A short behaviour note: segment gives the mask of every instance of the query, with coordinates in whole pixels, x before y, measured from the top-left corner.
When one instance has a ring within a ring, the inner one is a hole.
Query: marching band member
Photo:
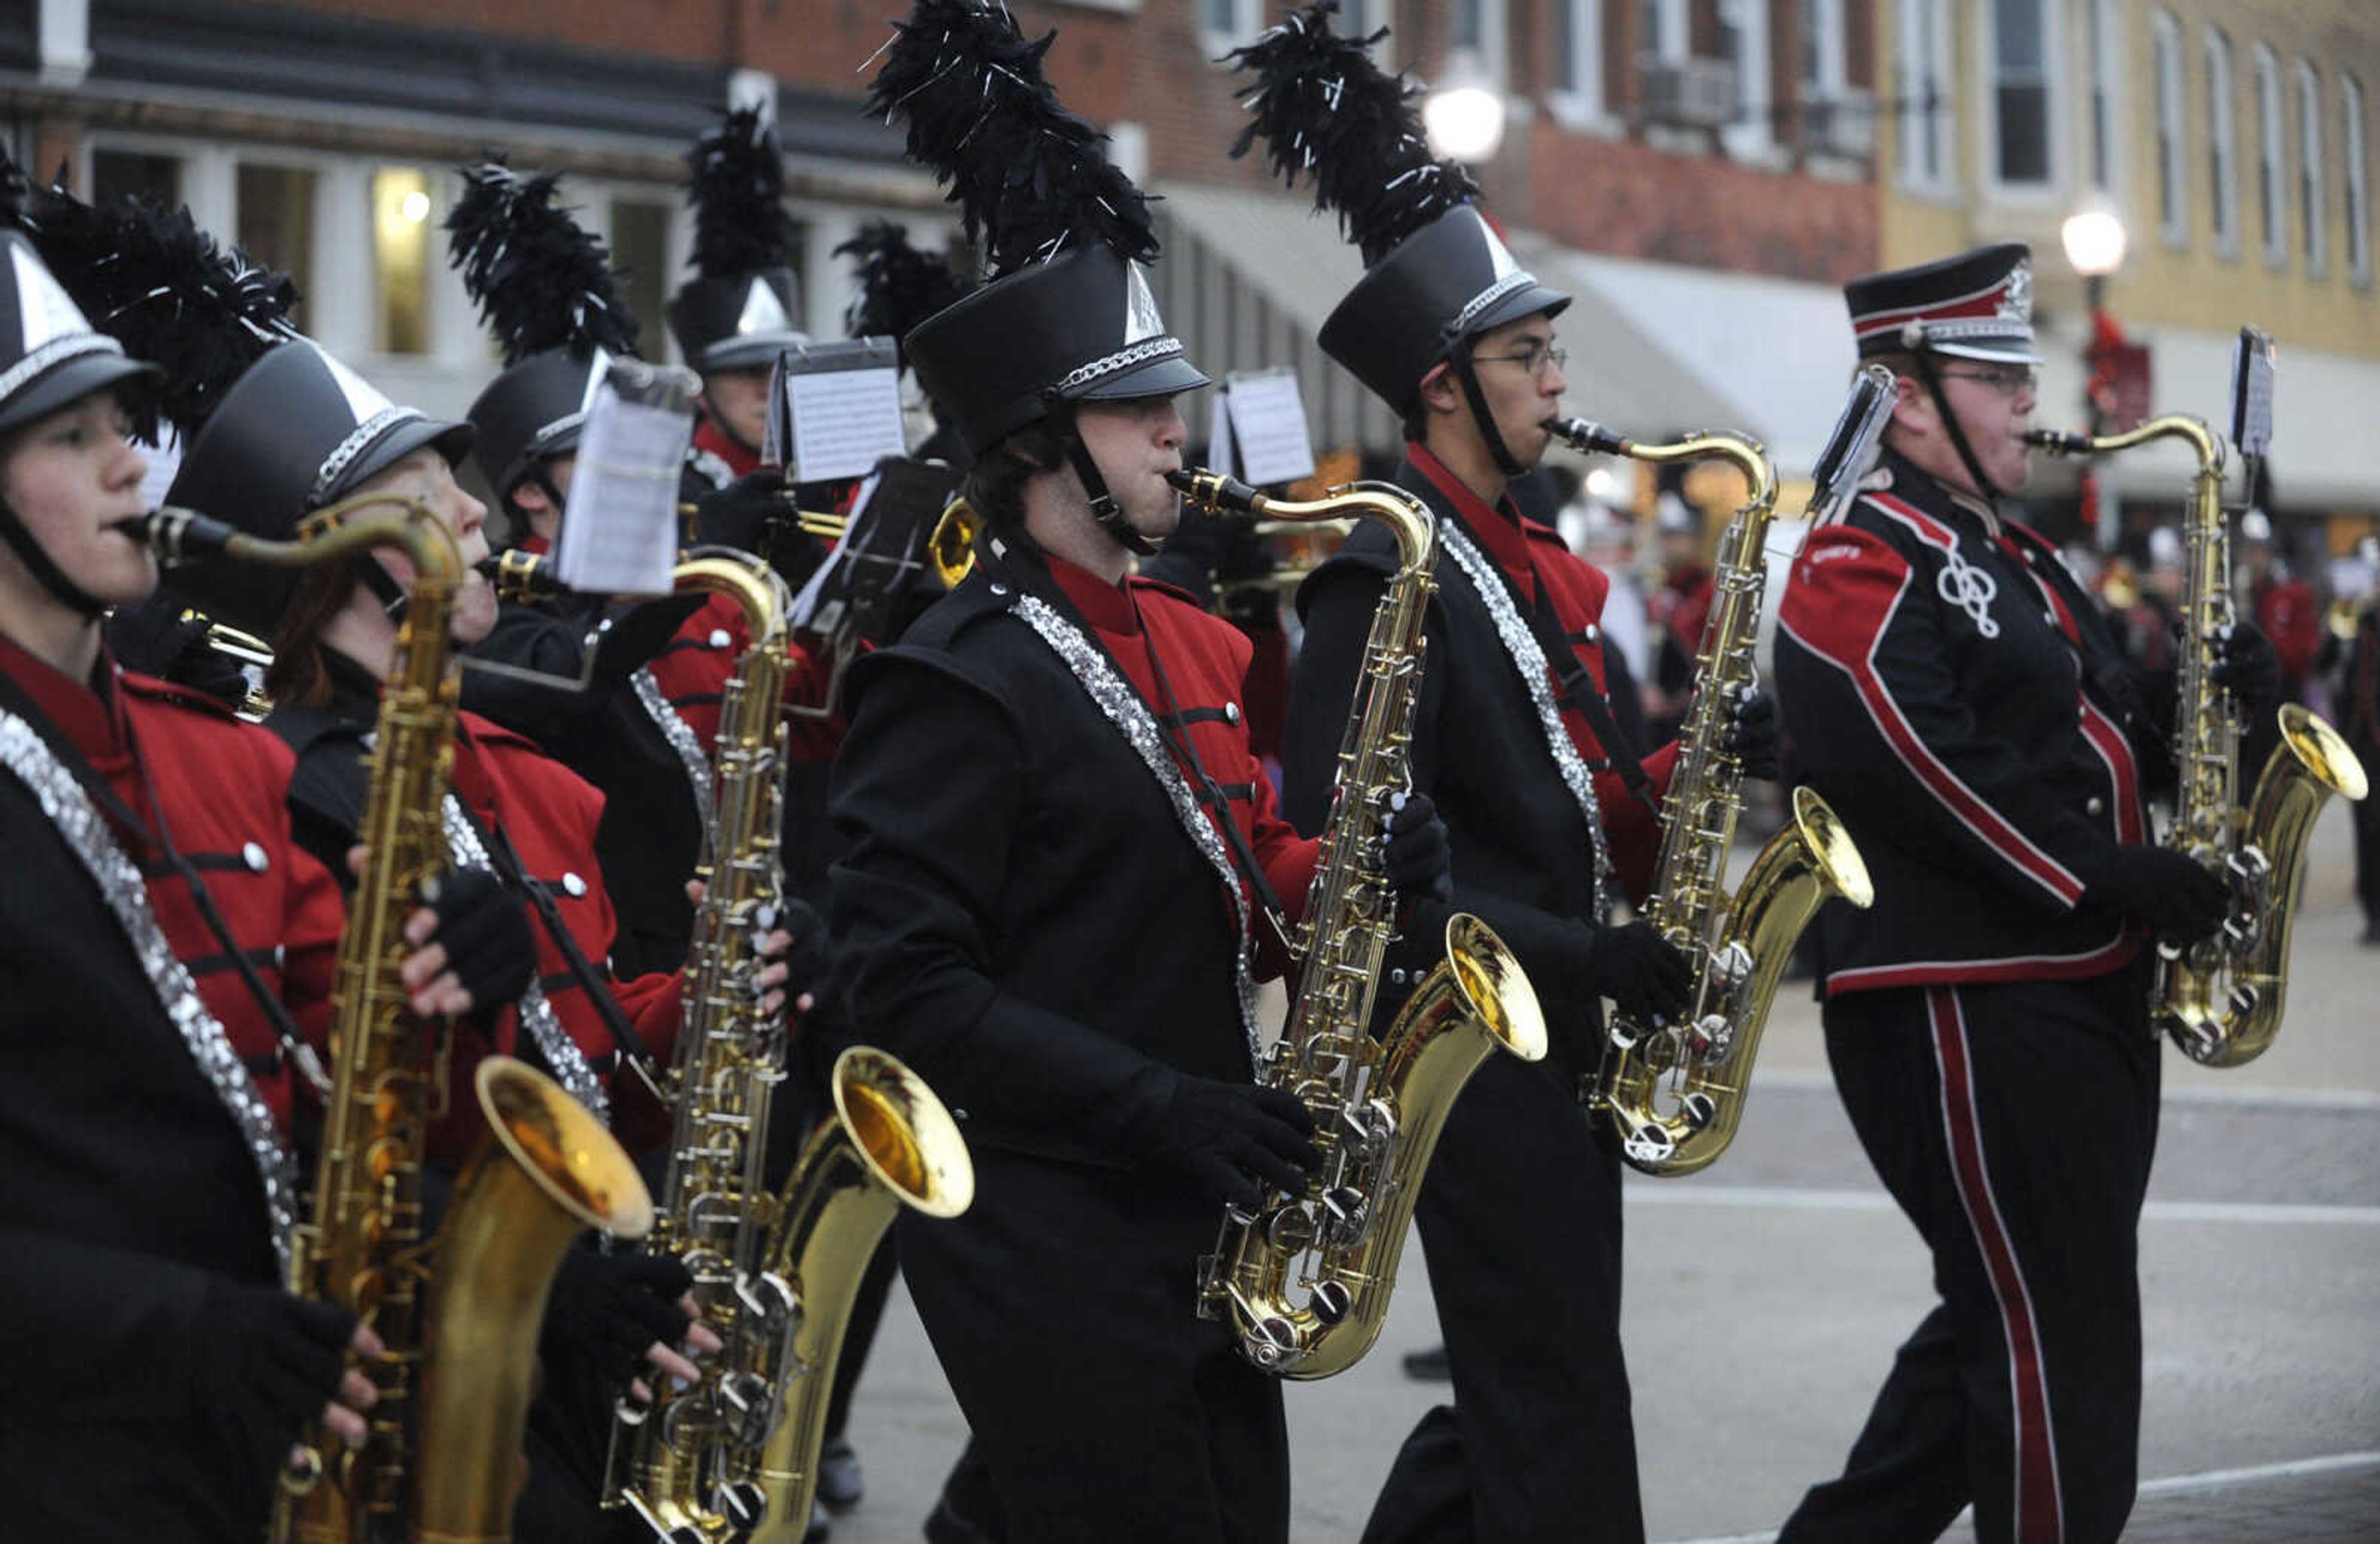
[[[1249,650],[1237,631],[1127,570],[1173,528],[1184,429],[1173,395],[1208,383],[1165,330],[1138,263],[1155,254],[1144,197],[1098,153],[1095,131],[1060,107],[1007,12],[965,0],[922,0],[885,52],[870,101],[906,124],[910,155],[952,183],[999,276],[908,334],[907,356],[977,459],[965,492],[984,523],[973,574],[891,647],[853,667],[851,726],[836,768],[832,812],[851,848],[833,869],[831,914],[851,1017],[965,1110],[979,1185],[975,1206],[959,1220],[901,1229],[900,1256],[912,1296],[974,1431],[1010,1537],[1034,1540],[1283,1540],[1288,1528],[1286,1435],[1278,1384],[1240,1359],[1226,1327],[1196,1317],[1194,1279],[1227,1198],[1253,1196],[1253,1179],[1296,1187],[1318,1159],[1297,1099],[1253,1085],[1251,915],[1265,894],[1302,900],[1316,853],[1280,820],[1236,706]],[[1443,867],[1434,821],[1415,815],[1390,870],[1423,885]],[[936,1538],[986,1537],[938,1514]]]
[[[1781,1535],[1787,1541],[1937,1538],[1971,1501],[1981,1539],[2076,1543],[2119,1537],[2134,1494],[2142,1358],[2135,1234],[2158,1125],[2159,1047],[2147,1021],[2148,935],[2188,941],[2212,931],[2227,905],[2224,884],[2183,855],[2153,846],[2142,800],[2155,728],[2096,609],[2046,541],[1998,506],[2025,481],[2036,368],[2028,249],[2003,243],[1845,286],[1860,357],[1893,369],[1899,391],[1880,464],[1845,517],[1809,534],[1780,604],[1776,668],[1787,731],[1809,781],[1841,815],[1874,875],[1878,904],[1866,912],[1831,904],[1819,924],[1827,1043],[1837,1086],[1871,1162],[1931,1249],[1939,1302],[1903,1346],[1840,1477],[1811,1489]],[[2269,716],[2277,673],[2262,635],[2242,627],[2227,666],[2259,716]]]
[[[143,457],[128,438],[134,416],[152,413],[160,373],[91,327],[22,233],[0,231],[0,825],[8,855],[0,897],[0,1025],[12,1073],[0,1095],[0,1307],[10,1326],[13,1392],[0,1403],[0,1457],[14,1526],[56,1540],[200,1539],[246,1544],[262,1534],[279,1465],[307,1422],[359,1444],[375,1392],[360,1374],[341,1372],[342,1352],[379,1356],[380,1342],[343,1309],[293,1298],[279,1284],[300,1180],[286,1148],[294,1048],[324,1025],[343,918],[336,883],[290,833],[288,750],[211,698],[120,670],[101,643],[102,613],[147,599],[158,577],[141,531]],[[526,979],[515,957],[481,943],[504,920],[481,908],[492,894],[458,886],[407,923],[420,947],[404,967],[419,1012],[467,1013]]]
[[[1448,1117],[1415,1211],[1445,1340],[1455,1403],[1428,1411],[1402,1449],[1367,1522],[1365,1539],[1634,1540],[1644,1537],[1625,1364],[1620,1344],[1621,1161],[1585,1120],[1573,1089],[1600,1062],[1601,998],[1643,1016],[1682,1011],[1691,978],[1687,961],[1643,922],[1608,926],[1604,907],[1623,884],[1639,898],[1659,845],[1653,806],[1675,760],[1672,747],[1639,760],[1612,726],[1598,614],[1609,581],[1515,506],[1507,488],[1542,458],[1565,385],[1553,322],[1570,300],[1520,268],[1470,198],[1475,186],[1455,163],[1431,164],[1406,86],[1370,62],[1362,41],[1331,36],[1327,4],[1298,13],[1242,54],[1258,136],[1285,176],[1307,166],[1365,253],[1367,273],[1325,322],[1320,346],[1404,419],[1409,444],[1396,480],[1437,514],[1440,544],[1411,753],[1415,784],[1442,808],[1453,848],[1451,901],[1417,906],[1404,931],[1412,948],[1439,937],[1449,907],[1478,915],[1516,953],[1545,1006],[1552,1045],[1543,1064],[1488,1057]],[[1293,682],[1284,763],[1287,808],[1303,830],[1326,819],[1340,728],[1354,688],[1368,623],[1395,556],[1366,526],[1300,590],[1306,638]],[[1764,707],[1741,726],[1748,762],[1775,761]]]

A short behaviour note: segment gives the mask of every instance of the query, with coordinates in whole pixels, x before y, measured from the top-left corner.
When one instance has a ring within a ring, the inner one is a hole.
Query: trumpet
[[[929,557],[946,590],[956,588],[971,571],[974,564],[974,545],[983,523],[964,496],[953,499],[935,526],[928,543]]]
[[[791,521],[801,533],[832,541],[841,541],[847,532],[848,517],[833,512],[795,508],[792,509]],[[678,515],[689,530],[698,510],[698,504],[683,500],[676,505]]]

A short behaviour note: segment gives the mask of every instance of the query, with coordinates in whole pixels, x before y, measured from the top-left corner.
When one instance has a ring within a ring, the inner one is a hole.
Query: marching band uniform
[[[2145,920],[2184,936],[2212,929],[2222,887],[2184,857],[2145,847],[2146,721],[2119,648],[2050,543],[1992,506],[1994,490],[1944,383],[1943,360],[2033,366],[2029,255],[2010,243],[1846,286],[1863,357],[1905,359],[1903,394],[1879,468],[1844,517],[1810,534],[1781,602],[1776,646],[1779,695],[1799,762],[1860,844],[1879,903],[1868,911],[1830,904],[1819,918],[1828,1051],[1847,1111],[1879,1175],[1931,1247],[1939,1302],[1903,1347],[1840,1478],[1813,1488],[1782,1534],[1786,1540],[1935,1538],[1971,1500],[1984,1540],[2112,1540],[2134,1493],[2141,1349],[2135,1234],[2158,1125],[2159,1051],[2146,1022]],[[1920,381],[1959,459],[1981,498],[1919,467],[1902,438]]]

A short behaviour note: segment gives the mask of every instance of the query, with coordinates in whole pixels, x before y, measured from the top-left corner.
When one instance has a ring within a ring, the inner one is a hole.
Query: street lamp
[[[1435,155],[1473,165],[1494,157],[1504,133],[1504,106],[1500,95],[1484,86],[1456,82],[1429,92],[1423,104],[1423,119],[1431,152]]]
[[[2122,265],[2129,237],[2121,219],[2107,207],[2095,205],[2079,211],[2063,221],[2060,239],[2070,266],[2083,278],[2089,333],[2083,352],[2086,373],[2085,402],[2089,434],[2095,437],[2105,432],[2113,389],[2117,358],[2125,339],[2104,308],[2107,280]],[[2092,528],[2101,552],[2113,552],[2119,537],[2119,514],[2112,502],[2102,503],[2093,465],[2086,462],[2082,476],[2080,514],[2084,524]]]

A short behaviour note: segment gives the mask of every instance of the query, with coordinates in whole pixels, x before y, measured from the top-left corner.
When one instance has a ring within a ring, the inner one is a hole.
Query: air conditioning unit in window
[[[1864,160],[1874,156],[1876,132],[1875,104],[1872,92],[1853,88],[1843,88],[1833,97],[1804,100],[1801,107],[1804,134],[1804,148],[1809,152]]]
[[[1739,95],[1734,66],[1723,60],[1696,59],[1670,62],[1648,58],[1640,62],[1641,105],[1645,121],[1687,128],[1717,128],[1733,122],[1738,115]]]

